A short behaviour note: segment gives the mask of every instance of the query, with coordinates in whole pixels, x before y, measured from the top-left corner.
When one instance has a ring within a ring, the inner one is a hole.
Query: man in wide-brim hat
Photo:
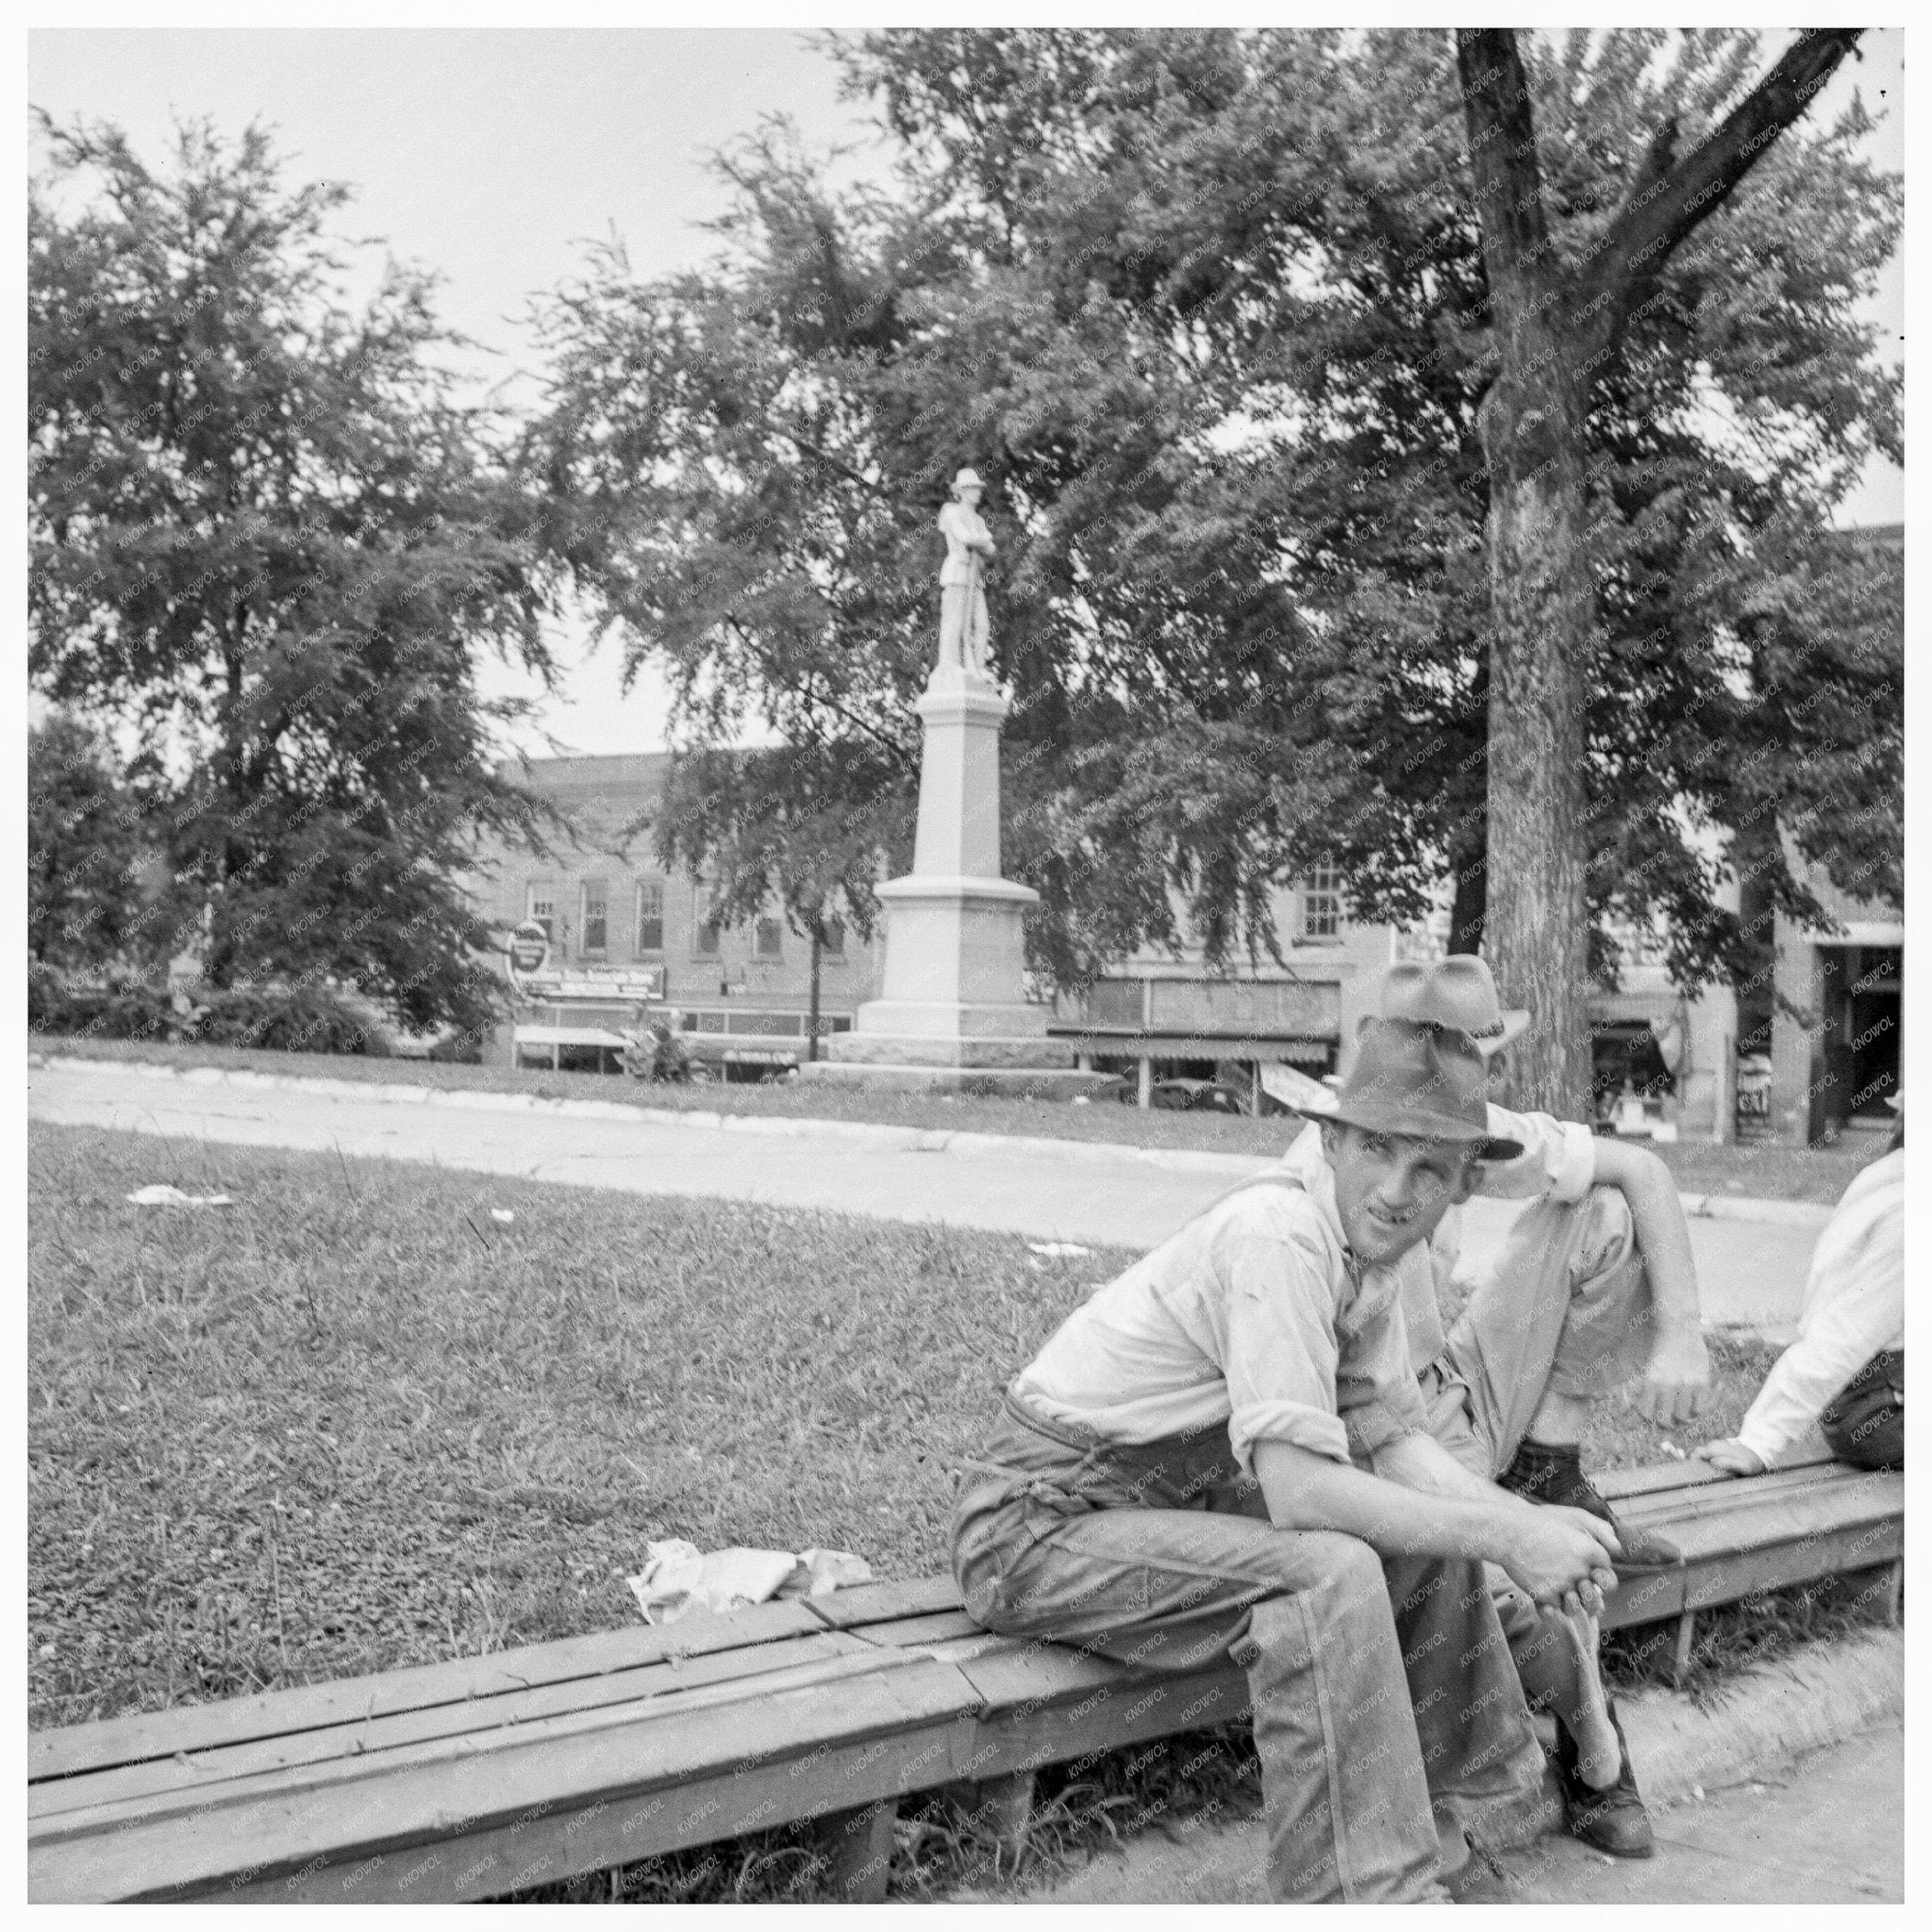
[[[1457,1820],[1467,1808],[1535,1783],[1543,1767],[1483,1566],[1498,1564],[1530,1600],[1594,1610],[1613,1582],[1614,1532],[1586,1512],[1533,1506],[1491,1484],[1476,1490],[1431,1435],[1404,1336],[1397,1267],[1470,1185],[1476,1161],[1515,1158],[1520,1145],[1490,1131],[1481,1055],[1459,1032],[1381,1020],[1367,1028],[1307,1173],[1270,1172],[1228,1193],[1076,1308],[1012,1382],[983,1457],[966,1461],[952,1526],[953,1564],[966,1609],[987,1628],[1132,1659],[1141,1668],[1196,1672],[1230,1656],[1248,1671],[1268,1834],[1268,1890],[1277,1900],[1416,1899],[1478,1895],[1484,1884]]]
[[[1493,1482],[1534,1500],[1585,1509],[1611,1524],[1620,1539],[1619,1573],[1674,1567],[1682,1559],[1673,1544],[1621,1524],[1581,1470],[1579,1445],[1592,1403],[1635,1375],[1639,1409],[1666,1426],[1690,1421],[1707,1405],[1711,1391],[1690,1236],[1676,1186],[1666,1165],[1650,1150],[1596,1137],[1585,1124],[1489,1106],[1491,1130],[1520,1144],[1512,1158],[1479,1160],[1471,1191],[1533,1202],[1446,1333],[1437,1300],[1457,1260],[1459,1208],[1451,1205],[1430,1239],[1406,1256],[1401,1271],[1404,1323],[1432,1435],[1484,1489]],[[1648,1857],[1655,1842],[1626,1749],[1616,1770],[1578,1754],[1572,1725],[1591,1708],[1591,1690],[1528,1606],[1506,1592],[1498,1609],[1528,1690],[1553,1707],[1558,1722],[1557,1763],[1571,1831],[1597,1848],[1623,1857]],[[1528,1012],[1502,1009],[1489,967],[1473,955],[1391,967],[1378,991],[1378,1013],[1462,1034],[1484,1054],[1492,1080],[1502,1052],[1527,1028]],[[1291,1171],[1322,1158],[1312,1129],[1292,1144],[1284,1162]]]

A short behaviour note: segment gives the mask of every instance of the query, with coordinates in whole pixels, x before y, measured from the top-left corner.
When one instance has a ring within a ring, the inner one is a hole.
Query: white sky
[[[876,156],[866,103],[840,103],[833,63],[800,35],[777,28],[359,29],[44,29],[28,36],[28,100],[61,121],[81,114],[119,124],[144,156],[158,158],[176,117],[208,116],[231,136],[256,117],[273,125],[291,179],[336,178],[358,189],[340,232],[382,237],[395,255],[425,262],[446,277],[440,307],[445,321],[500,352],[503,373],[530,358],[518,321],[530,292],[555,286],[579,261],[579,242],[618,232],[643,277],[702,262],[717,244],[696,223],[722,210],[724,198],[704,158],[774,110],[791,115],[811,145],[858,141]],[[663,691],[647,671],[625,698],[615,639],[586,658],[581,634],[558,641],[570,671],[544,721],[564,747],[597,754],[654,749],[663,742]],[[1868,33],[1862,63],[1846,62],[1813,114],[1833,115],[1856,85],[1874,114],[1900,100],[1903,34],[1893,28]],[[1869,475],[1841,516],[1849,524],[1902,521],[1903,477],[1887,465]],[[1874,160],[1903,168],[1902,115],[1889,111],[1872,146]],[[1903,342],[1903,268],[1893,265],[1877,312]],[[491,689],[521,688],[499,674]]]

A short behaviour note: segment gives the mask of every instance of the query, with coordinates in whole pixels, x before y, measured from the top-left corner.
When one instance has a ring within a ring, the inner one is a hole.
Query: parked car
[[[1240,1114],[1247,1110],[1242,1099],[1230,1088],[1219,1082],[1181,1077],[1175,1077],[1154,1082],[1150,1091],[1150,1103],[1153,1108],[1174,1110],[1208,1110]]]

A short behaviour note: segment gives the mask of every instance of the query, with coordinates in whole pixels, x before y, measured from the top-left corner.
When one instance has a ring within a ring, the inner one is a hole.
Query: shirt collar
[[[1324,1153],[1318,1125],[1310,1121],[1283,1156],[1282,1167],[1294,1176],[1316,1207],[1341,1257],[1356,1294],[1386,1282],[1390,1293],[1394,1292],[1395,1269],[1380,1266],[1365,1268],[1350,1247],[1340,1216],[1335,1192],[1333,1171]]]

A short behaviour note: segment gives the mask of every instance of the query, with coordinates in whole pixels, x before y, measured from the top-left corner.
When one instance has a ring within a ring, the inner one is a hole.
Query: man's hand
[[[1702,1333],[1695,1327],[1666,1331],[1658,1337],[1646,1366],[1635,1399],[1638,1411],[1658,1425],[1679,1425],[1694,1419],[1707,1408],[1714,1395],[1709,1359]]]
[[[1604,1592],[1616,1587],[1611,1559],[1619,1547],[1611,1526],[1587,1512],[1565,1507],[1531,1507],[1524,1509],[1519,1522],[1512,1524],[1506,1555],[1496,1558],[1519,1588],[1538,1603],[1573,1609],[1594,1603],[1600,1609]]]
[[[1724,1474],[1736,1476],[1750,1476],[1762,1474],[1768,1466],[1762,1457],[1736,1439],[1722,1439],[1700,1445],[1693,1452],[1696,1457],[1706,1459]]]

